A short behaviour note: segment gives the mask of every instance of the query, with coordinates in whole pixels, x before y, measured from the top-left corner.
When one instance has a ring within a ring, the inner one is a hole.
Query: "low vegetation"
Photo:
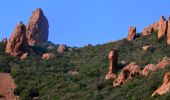
[[[56,51],[57,45],[54,49],[48,50],[44,49],[44,44],[38,47],[34,47],[37,51],[42,48],[44,52],[48,51],[53,53],[57,56],[48,60],[41,60],[41,53],[38,55],[31,55],[27,60],[21,61],[17,58],[12,57],[4,53],[5,44],[0,43],[0,71],[10,72],[14,78],[17,85],[17,87],[14,92],[15,94],[20,96],[21,100],[76,100],[117,100],[145,100],[152,99],[157,100],[170,98],[170,93],[165,95],[152,98],[150,97],[154,90],[158,88],[162,82],[163,76],[165,72],[170,71],[169,66],[165,69],[150,74],[146,77],[138,76],[131,80],[130,80],[125,84],[117,88],[113,88],[112,85],[113,80],[107,81],[103,80],[108,70],[108,61],[107,57],[109,50],[113,47],[118,49],[119,53],[119,65],[122,67],[126,65],[121,63],[121,61],[125,61],[127,64],[131,62],[136,62],[142,68],[151,63],[155,64],[161,60],[166,56],[170,57],[170,47],[166,43],[166,37],[162,37],[158,41],[156,33],[151,34],[153,35],[147,37],[141,36],[129,43],[125,38],[116,42],[113,42],[100,45],[86,47],[80,48],[73,47],[67,52],[60,54]],[[145,45],[152,45],[152,48],[149,48],[146,52],[142,51],[142,47]],[[75,75],[70,74],[69,71],[75,71],[79,73]],[[116,72],[119,73],[120,69]]]

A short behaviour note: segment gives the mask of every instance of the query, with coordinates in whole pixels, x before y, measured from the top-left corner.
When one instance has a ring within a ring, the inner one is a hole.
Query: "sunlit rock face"
[[[39,8],[35,10],[30,18],[30,20],[27,24],[26,27],[26,35],[28,39],[28,44],[31,46],[33,46],[37,44],[44,43],[48,41],[49,27],[48,21],[42,10]]]

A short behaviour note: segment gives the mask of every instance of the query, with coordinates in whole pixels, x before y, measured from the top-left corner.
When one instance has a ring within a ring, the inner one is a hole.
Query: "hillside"
[[[31,100],[34,98],[34,100],[86,100],[88,99],[91,100],[117,100],[115,99],[122,100],[120,99],[127,100],[125,99],[138,100],[157,99],[157,100],[170,98],[170,93],[163,96],[158,96],[150,99],[151,94],[161,85],[164,73],[170,70],[168,67],[164,69],[157,72],[153,72],[146,77],[138,76],[130,80],[123,85],[119,87],[115,88],[112,87],[113,80],[107,81],[104,78],[108,70],[108,61],[107,56],[109,51],[113,47],[118,49],[119,57],[119,65],[122,67],[126,65],[120,62],[123,61],[127,64],[131,62],[136,62],[142,68],[151,63],[155,64],[162,60],[164,56],[170,57],[170,46],[167,45],[166,40],[166,36],[159,39],[157,38],[157,34],[156,32],[149,36],[141,36],[130,42],[125,39],[120,40],[115,42],[108,43],[100,45],[83,47],[83,48],[70,47],[68,52],[65,52],[61,54],[56,51],[58,45],[54,46],[54,48],[49,50],[45,49],[47,47],[53,44],[49,43],[44,44],[34,47],[35,50],[39,51],[41,50],[50,52],[56,55],[54,58],[46,60],[41,59],[41,55],[43,52],[39,52],[39,54],[31,54],[28,59],[24,60],[19,60],[19,58],[13,57],[5,53],[5,44],[0,42],[0,70],[3,72],[10,72],[15,79],[15,83],[18,85],[14,92],[15,94],[20,96],[21,100]],[[145,52],[142,51],[142,47],[145,45],[152,45],[153,47],[149,49]],[[121,72],[117,69],[117,73]],[[71,73],[76,71],[76,74]]]

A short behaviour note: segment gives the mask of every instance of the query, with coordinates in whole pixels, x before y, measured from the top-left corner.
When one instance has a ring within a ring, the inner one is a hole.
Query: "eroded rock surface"
[[[162,95],[170,91],[170,72],[166,72],[168,73],[165,73],[163,80],[163,84],[152,94],[152,97],[156,95]]]
[[[6,53],[8,53],[14,56],[19,56],[20,58],[20,56],[28,51],[28,45],[26,35],[26,30],[25,26],[21,21],[16,27],[14,31],[10,37],[9,42],[7,44],[6,49]]]
[[[134,40],[136,37],[136,27],[132,26],[130,26],[128,30],[128,36],[127,40],[130,41]]]
[[[33,46],[40,43],[44,43],[48,41],[49,27],[48,21],[46,17],[44,15],[43,11],[39,8],[35,10],[30,18],[30,20],[26,26],[26,35],[28,39],[28,44],[31,46]]]
[[[167,22],[164,16],[161,16],[161,20],[160,18],[159,23],[158,34],[158,38],[160,38],[166,34],[167,32]]]
[[[42,59],[49,59],[55,57],[55,55],[51,53],[46,53],[42,55]]]
[[[138,66],[136,62],[132,62],[134,63],[131,63],[123,68],[121,72],[118,76],[117,78],[113,83],[113,87],[115,87],[119,86],[123,84],[128,80],[136,76],[137,75],[141,75],[141,70],[139,66]]]
[[[109,72],[106,74],[105,79],[107,80],[116,78],[115,70],[118,69],[118,51],[117,50],[113,48],[114,49],[110,49],[112,50],[110,51],[108,56],[109,64]]]

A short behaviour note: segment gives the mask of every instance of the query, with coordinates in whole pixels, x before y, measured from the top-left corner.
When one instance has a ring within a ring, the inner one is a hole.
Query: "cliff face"
[[[44,15],[43,11],[39,8],[35,10],[30,18],[30,21],[27,23],[26,28],[26,35],[28,39],[28,44],[31,46],[33,46],[37,44],[47,42],[48,38],[49,30],[48,31],[49,27],[48,21],[47,19]]]
[[[8,53],[14,56],[20,56],[24,53],[27,52],[28,45],[26,35],[26,28],[25,26],[21,21],[16,27],[10,38],[8,43],[7,44],[6,49],[6,53]]]

